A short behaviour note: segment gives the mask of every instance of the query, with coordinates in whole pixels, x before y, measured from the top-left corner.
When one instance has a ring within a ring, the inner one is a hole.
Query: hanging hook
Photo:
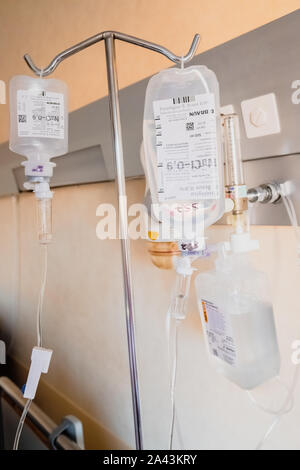
[[[185,56],[178,56],[174,54],[166,48],[157,44],[151,42],[121,33],[112,31],[106,31],[91,37],[69,48],[55,56],[48,66],[43,69],[37,68],[29,54],[24,54],[24,59],[31,70],[38,76],[43,77],[50,75],[62,61],[69,57],[94,44],[108,38],[116,39],[149,49],[162,54],[163,55],[173,62],[181,64],[188,62],[193,58],[200,40],[200,35],[196,34],[193,39],[191,46],[188,52]]]

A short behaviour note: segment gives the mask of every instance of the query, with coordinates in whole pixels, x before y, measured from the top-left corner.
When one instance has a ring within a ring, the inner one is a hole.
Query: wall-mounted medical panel
[[[300,222],[300,154],[281,157],[277,157],[253,161],[253,159],[244,163],[245,177],[248,187],[255,187],[261,184],[268,183],[286,183],[286,188],[291,196],[294,205],[298,220]],[[263,204],[261,203],[250,204],[250,223],[257,225],[290,225],[290,221],[283,203],[280,201],[274,204],[268,203]]]
[[[299,126],[300,122],[300,63],[299,59],[300,49],[299,41],[300,9],[286,16],[197,56],[193,62],[203,63],[213,70],[217,74],[220,84],[222,105],[233,105],[235,111],[240,115],[243,158],[244,160],[291,154],[300,152]],[[260,127],[264,127],[265,122],[270,124],[270,134],[256,137],[247,137],[242,111],[242,103],[251,101],[248,110],[248,114],[254,113],[250,120],[254,119],[253,129],[259,131]],[[272,97],[276,106],[272,108]],[[280,124],[279,133],[278,128],[277,116]],[[263,99],[266,95],[270,100]],[[254,98],[260,98],[254,103]],[[279,113],[276,117],[276,107]]]

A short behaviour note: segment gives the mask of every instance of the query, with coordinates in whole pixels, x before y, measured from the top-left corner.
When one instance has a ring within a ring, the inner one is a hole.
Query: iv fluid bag
[[[190,208],[201,211],[203,220],[202,227],[207,227],[217,221],[224,213],[223,159],[221,142],[220,121],[219,86],[215,74],[205,66],[193,66],[183,69],[176,68],[164,70],[151,78],[147,87],[144,113],[143,136],[145,159],[145,173],[151,194],[152,204],[159,206],[169,207],[172,214],[177,207],[182,213],[182,208]]]
[[[280,369],[280,359],[272,305],[267,294],[267,279],[264,273],[255,270],[247,260],[247,254],[233,254],[226,257],[221,263],[216,265],[216,270],[199,274],[196,279],[196,287],[199,309],[209,357],[217,371],[242,388],[250,390],[278,374]]]
[[[31,176],[52,176],[52,167],[56,165],[48,161],[52,158],[64,154],[68,151],[68,96],[66,84],[60,80],[52,79],[36,78],[20,75],[12,78],[10,82],[10,139],[9,148],[14,152],[27,157],[28,161],[24,163],[25,169],[25,174]]]

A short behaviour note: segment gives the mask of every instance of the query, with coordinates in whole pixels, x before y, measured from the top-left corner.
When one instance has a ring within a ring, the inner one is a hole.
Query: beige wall
[[[206,50],[282,16],[300,7],[300,0],[190,0],[186,3],[182,0],[10,0],[0,0],[0,79],[7,81],[15,74],[31,74],[22,58],[25,53],[30,53],[38,66],[43,67],[59,52],[80,41],[101,31],[111,29],[118,30],[163,44],[178,54],[184,54],[189,48],[193,36],[197,31],[203,37],[198,52]],[[102,97],[107,94],[104,48],[99,45],[90,48],[63,63],[53,76],[65,80],[68,84],[70,92],[70,107],[71,111]],[[121,88],[148,76],[169,65],[167,58],[120,42],[118,49],[119,83]],[[8,139],[8,106],[0,106],[0,143]]]
[[[99,241],[96,237],[96,208],[99,203],[114,201],[113,183],[59,189],[55,192],[54,205],[55,240],[49,251],[49,273],[44,316],[45,343],[55,351],[49,374],[43,380],[51,389],[41,388],[37,402],[57,420],[66,408],[61,405],[71,401],[68,410],[78,408],[86,426],[88,447],[112,447],[133,445],[133,436],[119,245],[117,241]],[[195,31],[199,31],[203,38],[200,50],[207,49],[292,11],[300,6],[298,1],[191,0],[187,3],[177,0],[130,1],[118,0],[1,0],[0,5],[0,78],[6,80],[15,73],[28,73],[22,60],[23,53],[29,51],[37,63],[44,65],[61,49],[101,30],[116,29],[157,41],[179,53],[185,52]],[[195,302],[195,295],[192,291],[188,317],[180,334],[178,390],[178,413],[184,448],[252,448],[272,419],[252,407],[246,394],[213,372],[205,355],[203,336]],[[19,201],[8,197],[0,200],[1,227],[0,236],[0,325],[4,332],[13,336],[12,357],[23,365],[29,366],[31,349],[35,342],[35,314],[40,278],[40,253],[36,242],[34,198],[29,194],[20,196]],[[162,272],[151,266],[142,241],[132,242],[137,320],[137,334],[145,441],[146,448],[166,448],[170,416],[166,352],[165,319],[174,273]],[[288,382],[292,372],[289,359],[291,341],[299,336],[298,309],[298,288],[299,276],[295,264],[295,244],[292,231],[288,228],[261,228],[254,228],[254,234],[261,242],[263,255],[254,256],[260,268],[268,272],[271,280],[274,304],[283,359],[282,375]],[[70,88],[71,111],[106,94],[103,47],[94,47],[63,64],[54,76],[67,81]],[[164,58],[120,43],[118,50],[121,87],[126,86],[168,65]],[[270,440],[270,447],[299,447],[298,429],[300,404],[298,399],[294,412],[284,418]],[[8,107],[0,105],[0,142],[8,139]],[[131,201],[141,202],[143,195],[144,181],[133,181],[128,184]],[[210,230],[211,241],[226,238],[226,230],[220,226]],[[270,390],[263,388],[260,392],[264,399],[268,399]],[[205,269],[212,262],[204,261],[198,268]],[[273,384],[272,395],[277,390]]]
[[[49,248],[49,272],[43,317],[45,346],[54,349],[53,363],[44,381],[50,388],[40,387],[36,402],[56,420],[70,411],[84,419],[88,446],[93,448],[133,445],[133,426],[132,421],[119,243],[115,241],[101,241],[96,238],[96,209],[99,202],[114,202],[114,183],[56,189],[54,201],[54,224],[55,240]],[[192,289],[187,318],[180,330],[177,399],[178,415],[184,448],[253,448],[271,421],[271,417],[256,409],[250,402],[245,392],[218,375],[211,367],[207,358],[194,289]],[[133,241],[132,246],[136,312],[137,338],[145,443],[146,448],[167,448],[170,414],[165,317],[175,276],[173,272],[161,271],[151,265],[143,241]],[[35,201],[31,193],[20,197],[17,207],[19,218],[13,216],[15,208],[13,198],[0,199],[1,228],[0,235],[0,298],[1,326],[13,333],[13,358],[28,367],[30,361],[30,352],[35,342],[35,316],[41,269],[40,249],[36,242],[35,225]],[[253,235],[261,242],[261,252],[252,256],[257,267],[267,272],[270,279],[282,359],[281,378],[290,384],[293,370],[290,360],[292,341],[300,337],[299,312],[299,272],[296,265],[296,248],[293,230],[285,227],[253,227]],[[300,447],[298,428],[300,414],[299,387],[295,408],[281,423],[268,443],[267,448]],[[11,262],[15,257],[16,241],[13,237],[17,218],[19,222],[20,281],[19,292],[19,312],[16,320],[13,300],[17,262]],[[260,387],[256,393],[261,401],[276,407],[282,398],[281,387],[274,383]],[[145,182],[138,180],[128,183],[129,203],[142,200]],[[219,226],[209,229],[209,239],[211,243],[227,238],[229,229]],[[199,270],[212,268],[212,259],[196,263]],[[176,435],[175,447],[180,445]]]

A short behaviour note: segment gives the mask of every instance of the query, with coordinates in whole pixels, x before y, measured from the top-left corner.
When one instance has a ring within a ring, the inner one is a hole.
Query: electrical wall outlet
[[[246,134],[248,138],[255,138],[268,135],[280,133],[281,129],[276,97],[274,93],[269,94],[251,99],[242,101],[241,105]]]

